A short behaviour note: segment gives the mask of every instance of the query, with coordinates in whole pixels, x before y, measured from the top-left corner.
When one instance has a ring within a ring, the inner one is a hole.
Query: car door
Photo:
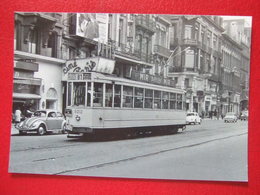
[[[49,130],[57,129],[57,125],[58,127],[57,122],[56,112],[52,111],[48,113],[46,122]]]
[[[58,129],[62,129],[62,124],[64,120],[64,116],[61,114],[63,113],[57,112],[57,127]]]

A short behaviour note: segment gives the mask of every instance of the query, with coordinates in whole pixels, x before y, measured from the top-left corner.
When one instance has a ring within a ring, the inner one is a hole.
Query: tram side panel
[[[73,124],[70,133],[93,133],[99,131],[119,130],[129,129],[140,128],[144,127],[153,129],[153,127],[161,127],[166,126],[174,128],[175,126],[180,128],[184,126],[186,122],[185,119],[186,115],[184,110],[152,110],[130,109],[113,109],[91,108],[88,109],[78,109],[72,110],[72,116],[67,117],[68,124]]]

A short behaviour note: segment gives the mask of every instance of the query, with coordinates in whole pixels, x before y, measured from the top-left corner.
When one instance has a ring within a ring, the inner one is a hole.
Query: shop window
[[[103,83],[94,83],[94,87],[93,102],[93,106],[96,107],[102,107],[103,105]]]
[[[123,107],[132,108],[133,106],[133,87],[127,86],[123,86]]]

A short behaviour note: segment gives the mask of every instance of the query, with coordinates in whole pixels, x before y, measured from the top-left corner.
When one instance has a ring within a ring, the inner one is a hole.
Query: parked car
[[[224,118],[224,122],[226,123],[227,122],[237,122],[237,118],[238,119],[235,113],[231,112],[230,112],[226,113],[226,114]]]
[[[247,111],[242,111],[240,118],[240,120],[248,120],[248,111],[246,110]]]
[[[19,131],[19,134],[25,134],[28,132],[36,132],[40,135],[44,135],[48,132],[60,132],[65,133],[66,123],[66,121],[62,113],[59,112],[55,110],[38,110],[32,114],[32,117],[26,119],[18,124],[16,127]]]
[[[202,120],[197,112],[188,112],[186,116],[186,124],[201,124]]]

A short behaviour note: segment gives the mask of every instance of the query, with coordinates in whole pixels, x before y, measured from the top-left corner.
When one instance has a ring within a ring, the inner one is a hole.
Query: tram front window
[[[81,105],[82,106],[86,105],[85,104],[85,93],[86,89],[85,91],[86,83],[84,82],[74,82],[73,91],[74,91],[73,95],[74,93],[74,105],[79,106]]]
[[[103,105],[103,83],[94,83],[94,87],[93,102],[93,106],[96,107],[102,107]]]

